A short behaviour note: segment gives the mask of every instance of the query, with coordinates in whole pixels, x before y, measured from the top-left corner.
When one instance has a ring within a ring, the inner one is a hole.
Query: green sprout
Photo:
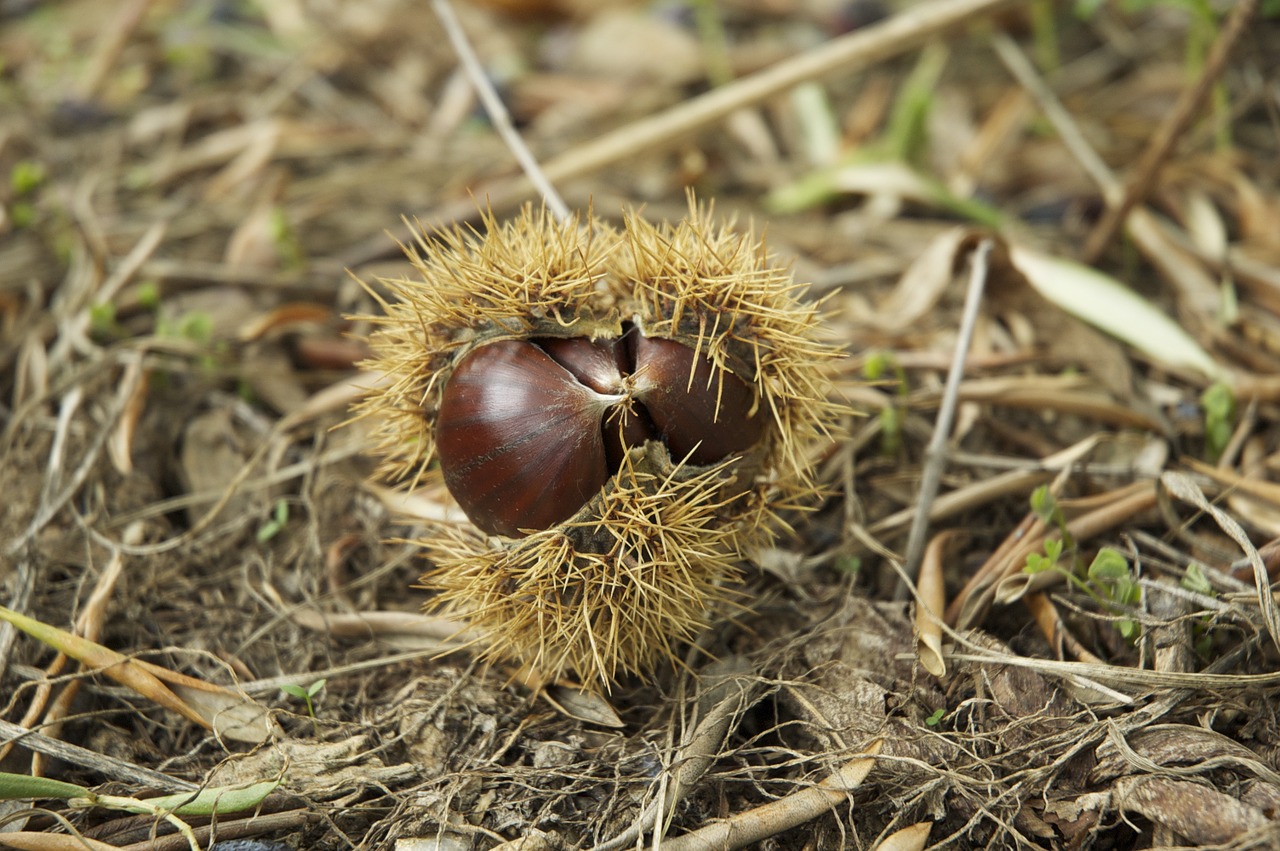
[[[47,175],[44,165],[38,162],[29,160],[23,160],[16,163],[10,171],[10,186],[15,196],[24,196],[34,193],[46,179]]]
[[[289,518],[289,510],[288,503],[283,499],[279,499],[275,504],[271,519],[262,525],[259,529],[256,538],[261,543],[265,543],[279,534],[287,523]]]
[[[225,357],[227,348],[225,341],[213,341],[214,329],[212,316],[207,312],[198,310],[183,313],[175,317],[160,317],[157,321],[155,334],[159,337],[184,341],[195,349],[198,356],[197,361],[202,368],[212,373],[218,369],[220,358]]]
[[[1127,558],[1114,548],[1102,547],[1081,577],[1079,560],[1073,556],[1064,561],[1064,554],[1075,552],[1076,546],[1068,529],[1064,513],[1047,486],[1040,486],[1032,495],[1030,502],[1033,511],[1045,524],[1058,528],[1059,537],[1045,539],[1042,552],[1028,553],[1023,572],[1033,575],[1055,570],[1070,584],[1093,599],[1097,604],[1114,613],[1121,614],[1141,602],[1141,591]],[[1128,640],[1132,640],[1139,634],[1140,626],[1133,618],[1121,617],[1116,622],[1117,630]]]
[[[151,312],[158,310],[160,303],[160,292],[159,283],[154,280],[147,280],[139,283],[136,290],[136,296],[138,305],[144,310]]]
[[[1229,386],[1222,382],[1215,382],[1202,393],[1200,400],[1203,412],[1206,450],[1212,460],[1219,458],[1226,447],[1234,430],[1234,424],[1236,413],[1236,402],[1234,394]]]
[[[946,714],[944,708],[939,708],[929,715],[925,720],[926,725],[933,727],[938,726]]]
[[[863,366],[863,375],[870,382],[894,382],[894,402],[881,409],[878,415],[881,428],[880,434],[881,452],[883,456],[894,456],[902,446],[902,428],[905,417],[905,405],[909,388],[905,372],[890,352],[874,351],[869,354]]]
[[[1190,562],[1180,583],[1182,587],[1191,592],[1211,597],[1216,596],[1202,566],[1195,562]]]
[[[324,688],[328,679],[322,678],[313,682],[305,688],[294,684],[286,684],[281,686],[282,692],[296,699],[304,701],[308,715],[312,722],[313,730],[318,726],[314,708],[313,700]]]
[[[299,240],[283,209],[276,207],[272,212],[270,218],[270,232],[279,257],[284,268],[290,270],[301,269],[305,264],[305,257]]]
[[[1217,596],[1201,565],[1195,562],[1190,562],[1187,566],[1186,570],[1180,582],[1181,587],[1191,592],[1213,598]],[[1211,631],[1213,619],[1212,615],[1206,615],[1193,625],[1194,641],[1194,649],[1203,658],[1208,658],[1213,644],[1213,637]]]
[[[1028,554],[1024,571],[1029,574],[1036,574],[1045,572],[1059,567],[1059,563],[1064,547],[1063,542],[1058,539],[1047,539],[1044,544],[1044,554],[1033,552]]]
[[[835,568],[838,572],[852,576],[856,576],[862,567],[862,563],[860,558],[856,556],[846,555],[837,557],[834,564]]]
[[[1086,574],[1093,588],[1093,595],[1112,611],[1123,611],[1137,605],[1141,600],[1141,589],[1126,558],[1118,551],[1109,547],[1102,547],[1090,565]],[[1140,632],[1139,624],[1131,618],[1121,617],[1115,625],[1125,640],[1134,640]]]
[[[1055,497],[1047,485],[1042,485],[1033,492],[1030,500],[1030,504],[1033,511],[1046,525],[1056,527],[1065,546],[1069,549],[1075,546],[1073,538],[1068,528],[1065,515]]]
[[[119,332],[119,327],[116,321],[116,312],[115,305],[109,302],[101,302],[93,305],[89,308],[90,326],[90,331],[93,336],[102,339],[118,336]]]

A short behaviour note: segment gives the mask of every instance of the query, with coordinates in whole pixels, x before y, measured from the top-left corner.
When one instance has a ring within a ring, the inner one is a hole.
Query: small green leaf
[[[925,719],[925,723],[930,726],[937,726],[941,721],[945,715],[945,709],[939,708]]]
[[[307,690],[301,686],[294,684],[285,684],[281,686],[281,691],[290,696],[300,699],[305,699],[309,696]]]
[[[34,204],[24,201],[20,201],[11,204],[9,212],[10,217],[15,227],[22,228],[29,227],[34,224],[37,218],[37,210]]]
[[[38,798],[51,798],[64,799],[92,797],[93,793],[85,787],[49,778],[4,772],[0,772],[0,800],[8,800]]]
[[[10,185],[14,195],[20,196],[32,193],[45,181],[47,174],[43,164],[30,160],[23,160],[16,163],[11,170],[10,179]]]
[[[878,417],[880,424],[880,447],[882,455],[889,456],[896,455],[902,444],[902,430],[903,414],[901,410],[894,405],[888,405],[880,410]]]
[[[136,296],[139,307],[148,311],[154,311],[159,307],[160,301],[160,290],[158,282],[154,280],[147,280],[138,284],[136,291]]]
[[[852,575],[856,575],[860,570],[862,566],[861,558],[854,556],[841,556],[836,559],[835,566],[836,570],[842,573],[846,573]]]
[[[1130,567],[1126,558],[1118,551],[1109,547],[1102,547],[1090,565],[1087,572],[1090,579],[1108,583],[1130,579]]]
[[[116,312],[114,304],[107,302],[101,302],[91,306],[89,310],[91,332],[100,338],[108,336],[116,329]]]
[[[1190,591],[1208,596],[1214,596],[1213,588],[1206,576],[1202,567],[1197,562],[1192,562],[1188,565],[1180,584],[1185,588]]]
[[[270,232],[283,266],[287,269],[298,269],[305,265],[305,257],[300,243],[285,212],[281,207],[273,208],[270,219]]]
[[[891,367],[891,356],[886,352],[880,350],[869,353],[863,365],[863,376],[873,382],[881,380]]]
[[[321,678],[310,685],[306,690],[306,695],[309,697],[313,697],[321,691],[325,686],[327,682],[327,678]]]
[[[1200,398],[1205,424],[1206,448],[1210,457],[1216,459],[1222,454],[1233,432],[1236,413],[1236,400],[1230,387],[1222,382],[1215,382],[1204,391]]]
[[[284,528],[288,521],[289,511],[288,503],[284,499],[280,499],[275,504],[272,519],[265,523],[257,532],[257,540],[261,543],[271,540]]]
[[[1049,489],[1049,485],[1041,485],[1034,490],[1030,498],[1030,505],[1034,514],[1046,524],[1055,526],[1055,518],[1058,512],[1058,506],[1055,498]]]
[[[234,813],[255,807],[280,785],[280,780],[259,782],[245,787],[222,787],[208,788],[194,794],[184,793],[140,800],[148,809],[143,812],[161,811],[183,816],[206,816],[218,813]]]

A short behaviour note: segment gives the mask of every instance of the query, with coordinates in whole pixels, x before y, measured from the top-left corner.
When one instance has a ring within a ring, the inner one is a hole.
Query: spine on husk
[[[684,361],[702,362],[707,392],[720,404],[727,385],[740,380],[750,395],[753,445],[706,464],[672,451],[664,437],[627,444],[604,483],[581,507],[550,527],[494,536],[469,525],[441,526],[422,542],[434,566],[422,580],[433,593],[427,606],[464,616],[483,637],[485,655],[530,666],[546,679],[573,673],[588,685],[607,687],[623,674],[649,672],[702,630],[716,607],[732,603],[743,560],[776,534],[778,508],[803,505],[813,497],[812,461],[837,409],[829,399],[828,366],[839,351],[821,337],[818,311],[754,235],[713,221],[712,212],[691,203],[689,216],[676,224],[653,224],[631,214],[617,230],[589,216],[560,223],[532,207],[505,223],[486,218],[481,229],[424,233],[407,250],[418,277],[380,282],[389,294],[370,340],[376,358],[369,365],[387,377],[362,403],[362,412],[371,417],[383,474],[413,487],[437,473],[441,405],[455,369],[475,352],[496,342],[556,340],[617,341],[629,334],[680,344],[693,351]],[[699,392],[691,377],[671,394]]]

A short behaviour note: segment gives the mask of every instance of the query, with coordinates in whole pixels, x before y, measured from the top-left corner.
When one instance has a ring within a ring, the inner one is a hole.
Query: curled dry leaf
[[[935,677],[941,678],[946,675],[946,666],[942,651],[942,616],[946,609],[944,578],[944,568],[948,552],[964,538],[963,533],[957,530],[950,530],[934,536],[925,551],[917,581],[918,598],[915,616],[916,646],[917,657],[924,668]]]
[[[133,471],[132,451],[134,434],[144,409],[150,383],[150,371],[145,369],[141,357],[134,357],[127,361],[120,383],[120,392],[125,398],[120,417],[107,445],[107,450],[113,464],[120,473],[127,475]]]

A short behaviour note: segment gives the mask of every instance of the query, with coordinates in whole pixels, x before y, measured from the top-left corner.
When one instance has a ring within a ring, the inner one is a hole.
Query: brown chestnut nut
[[[528,341],[506,340],[478,348],[462,360],[445,387],[437,422],[438,453],[446,485],[470,519],[485,532],[514,536],[528,528],[546,528],[571,516],[606,483],[608,472],[600,422],[607,407],[617,400],[589,388],[542,350]]]
[[[654,439],[665,443],[674,461],[706,466],[751,448],[763,436],[752,387],[680,342],[647,337],[631,326],[620,339],[554,338],[500,341],[478,347],[462,359],[445,385],[437,422],[438,453],[446,485],[470,519],[485,532],[514,537],[553,526],[575,515],[616,473],[627,450]]]

